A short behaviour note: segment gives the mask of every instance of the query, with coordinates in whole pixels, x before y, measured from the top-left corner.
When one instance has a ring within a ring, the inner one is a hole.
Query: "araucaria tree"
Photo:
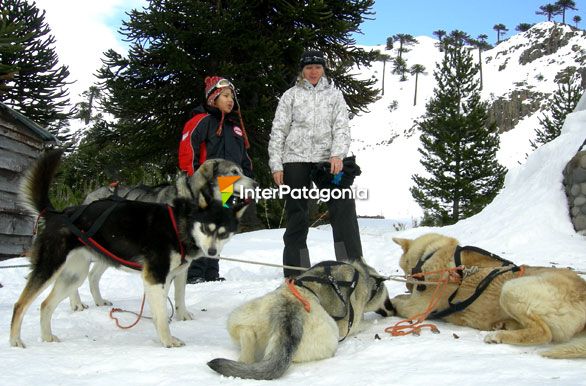
[[[554,92],[550,107],[550,115],[546,114],[541,118],[539,118],[539,123],[543,127],[536,129],[536,137],[535,141],[530,141],[532,148],[536,148],[556,138],[560,135],[563,124],[567,115],[574,110],[582,94],[581,88],[574,83],[574,78],[567,76],[558,85],[558,89]]]
[[[217,1],[191,0],[151,0],[146,7],[129,13],[129,20],[124,22],[121,32],[129,43],[128,55],[123,56],[112,50],[108,51],[99,75],[105,90],[103,104],[105,111],[116,118],[109,131],[105,130],[114,152],[124,157],[124,163],[114,165],[132,171],[147,164],[156,166],[164,173],[175,173],[177,161],[177,149],[183,125],[190,117],[190,112],[204,100],[204,77],[211,75],[221,75],[234,81],[238,92],[238,99],[252,148],[249,153],[253,158],[256,176],[261,179],[267,174],[267,146],[272,120],[279,96],[290,86],[299,72],[299,58],[305,49],[321,49],[328,60],[328,74],[342,91],[352,112],[357,113],[378,97],[378,91],[372,87],[376,81],[355,79],[348,70],[354,65],[369,65],[376,57],[375,53],[356,48],[351,34],[359,30],[360,23],[369,15],[374,0],[343,2],[331,0],[314,2],[252,1],[237,0]]]
[[[421,146],[419,150],[422,156],[421,162],[427,171],[426,175],[414,175],[412,178],[415,184],[410,190],[414,198],[424,210],[424,224],[429,225],[446,225],[476,214],[492,200],[502,186],[506,169],[497,162],[496,155],[500,142],[495,124],[487,122],[487,104],[480,101],[478,74],[478,65],[474,64],[471,54],[463,46],[463,41],[452,40],[451,44],[445,46],[445,56],[434,72],[434,77],[437,83],[433,98],[428,102],[426,114],[418,124],[421,134]]]
[[[64,121],[73,115],[68,107],[69,103],[66,78],[69,74],[68,67],[58,64],[58,58],[54,48],[55,39],[50,33],[50,29],[45,20],[45,11],[41,12],[34,3],[30,4],[25,0],[2,0],[0,18],[2,34],[2,41],[9,43],[0,45],[0,66],[5,73],[0,78],[0,101],[15,109],[42,126],[57,134]]]

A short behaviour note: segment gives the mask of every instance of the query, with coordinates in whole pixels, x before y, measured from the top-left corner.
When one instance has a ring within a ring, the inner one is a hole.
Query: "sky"
[[[444,1],[428,0],[417,1],[377,0],[374,6],[374,20],[365,21],[361,28],[363,33],[354,35],[358,45],[374,45],[385,44],[387,37],[399,33],[406,33],[416,36],[424,35],[431,36],[434,30],[443,29],[448,32],[454,29],[461,29],[475,37],[483,33],[488,34],[490,43],[496,41],[496,32],[491,29],[497,23],[503,23],[510,29],[505,37],[513,35],[515,26],[521,22],[535,23],[545,20],[543,16],[534,15],[540,5],[547,4],[548,0],[493,0],[489,1],[467,0],[448,0]],[[126,50],[127,44],[121,41],[118,32],[123,20],[127,19],[126,12],[146,5],[146,0],[36,0],[38,7],[47,11],[46,18],[57,41],[56,47],[61,63],[68,65],[71,73],[70,80],[75,82],[70,88],[70,98],[76,102],[80,93],[88,89],[95,81],[93,75],[101,65],[102,53],[111,48],[121,53]],[[586,0],[576,0],[578,12],[586,24],[586,9],[580,10]],[[573,16],[576,11],[570,11]]]
[[[552,0],[493,0],[489,1],[469,0],[448,0],[444,1],[430,0],[377,0],[373,8],[374,14],[374,20],[367,20],[360,26],[363,34],[354,35],[359,45],[375,45],[386,44],[386,38],[399,33],[408,34],[415,36],[433,36],[433,31],[441,29],[449,32],[456,29],[462,30],[475,38],[482,34],[486,34],[490,43],[496,42],[496,33],[493,29],[494,24],[503,23],[510,31],[504,35],[505,38],[514,34],[516,26],[521,23],[536,23],[548,20],[544,16],[534,14],[543,5],[556,2]],[[566,22],[570,22],[575,14],[580,15],[584,24],[586,19],[586,9],[580,8],[586,6],[585,0],[575,0],[577,11],[569,10],[566,14]],[[561,21],[561,15],[554,20]]]
[[[186,286],[186,305],[195,320],[170,323],[171,334],[187,343],[183,348],[162,348],[151,320],[143,320],[130,330],[118,329],[108,315],[110,308],[93,306],[87,280],[80,289],[81,298],[90,307],[82,312],[72,312],[67,299],[56,308],[52,322],[53,333],[61,339],[61,343],[45,343],[40,340],[39,305],[49,292],[45,291],[30,307],[23,320],[22,337],[27,349],[9,347],[9,328],[13,305],[25,284],[28,268],[1,268],[6,266],[28,264],[24,258],[0,262],[0,361],[0,384],[15,386],[46,385],[130,386],[213,385],[265,385],[269,383],[222,377],[208,368],[205,363],[217,357],[238,359],[239,349],[231,340],[225,326],[229,313],[242,303],[265,294],[282,284],[282,272],[279,268],[224,261],[220,262],[220,273],[227,280]],[[486,344],[482,341],[487,332],[436,321],[440,334],[423,330],[420,336],[393,337],[383,331],[399,321],[398,317],[383,318],[370,312],[362,324],[362,331],[340,343],[334,357],[324,360],[292,365],[281,379],[270,381],[270,385],[348,385],[359,386],[382,385],[418,386],[422,385],[543,386],[585,386],[584,359],[554,360],[541,357],[539,353],[549,346],[519,346]],[[582,97],[581,111],[569,115],[560,137],[532,153],[525,164],[511,170],[506,177],[506,187],[481,213],[451,226],[440,228],[413,228],[397,232],[389,220],[359,219],[361,235],[366,261],[384,275],[399,274],[400,247],[392,242],[393,237],[414,238],[431,231],[458,238],[462,245],[477,246],[519,264],[567,267],[586,273],[585,237],[575,233],[568,218],[565,194],[560,187],[563,169],[583,140],[586,123],[586,97]],[[281,262],[283,229],[270,229],[235,235],[222,252],[222,256],[272,264]],[[117,307],[137,312],[142,296],[142,280],[138,274],[108,268],[100,283],[101,293]],[[323,226],[309,230],[308,243],[312,263],[335,258],[331,228]],[[387,280],[386,285],[391,297],[405,293],[404,283]],[[128,325],[135,320],[134,315],[119,314],[122,325]],[[145,316],[152,314],[146,305]]]

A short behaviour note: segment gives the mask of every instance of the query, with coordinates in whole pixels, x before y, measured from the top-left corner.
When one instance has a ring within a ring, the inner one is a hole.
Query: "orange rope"
[[[116,326],[122,329],[129,329],[135,326],[140,320],[141,319],[144,308],[145,300],[145,296],[143,293],[143,297],[140,310],[138,314],[135,313],[130,311],[125,310],[118,308],[112,308],[109,314],[110,318],[114,320],[115,320]],[[119,321],[114,315],[112,314],[116,312],[128,312],[137,315],[137,319],[130,325],[126,326],[122,326]]]
[[[298,291],[294,283],[293,279],[286,279],[286,283],[289,289],[296,298],[300,300],[300,302],[304,305],[304,309],[308,312],[310,312],[311,307],[309,301],[302,296]]]
[[[402,336],[410,334],[419,335],[421,330],[424,328],[429,328],[434,333],[439,333],[439,329],[434,324],[428,323],[423,323],[429,315],[435,308],[440,300],[446,288],[448,283],[460,282],[460,278],[456,271],[460,271],[465,267],[461,266],[434,271],[424,272],[416,274],[410,276],[414,278],[432,274],[447,273],[449,274],[445,277],[438,280],[429,304],[423,312],[410,318],[399,321],[393,326],[387,327],[384,331],[391,334],[393,336]]]

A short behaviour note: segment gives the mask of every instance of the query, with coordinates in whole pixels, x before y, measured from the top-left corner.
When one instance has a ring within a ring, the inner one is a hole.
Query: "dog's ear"
[[[214,160],[207,160],[199,167],[197,171],[207,180],[209,181],[213,178],[214,172],[214,168],[216,165],[216,161]]]
[[[392,240],[402,248],[404,253],[405,253],[408,251],[412,240],[400,238],[393,238]]]
[[[194,195],[192,190],[188,182],[188,177],[186,172],[180,170],[176,177],[176,184],[175,182],[178,197],[181,197],[190,199],[194,199]]]

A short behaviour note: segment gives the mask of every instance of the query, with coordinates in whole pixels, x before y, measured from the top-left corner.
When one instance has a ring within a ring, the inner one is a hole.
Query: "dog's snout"
[[[216,256],[217,252],[217,249],[215,248],[209,248],[208,251],[208,256]]]

